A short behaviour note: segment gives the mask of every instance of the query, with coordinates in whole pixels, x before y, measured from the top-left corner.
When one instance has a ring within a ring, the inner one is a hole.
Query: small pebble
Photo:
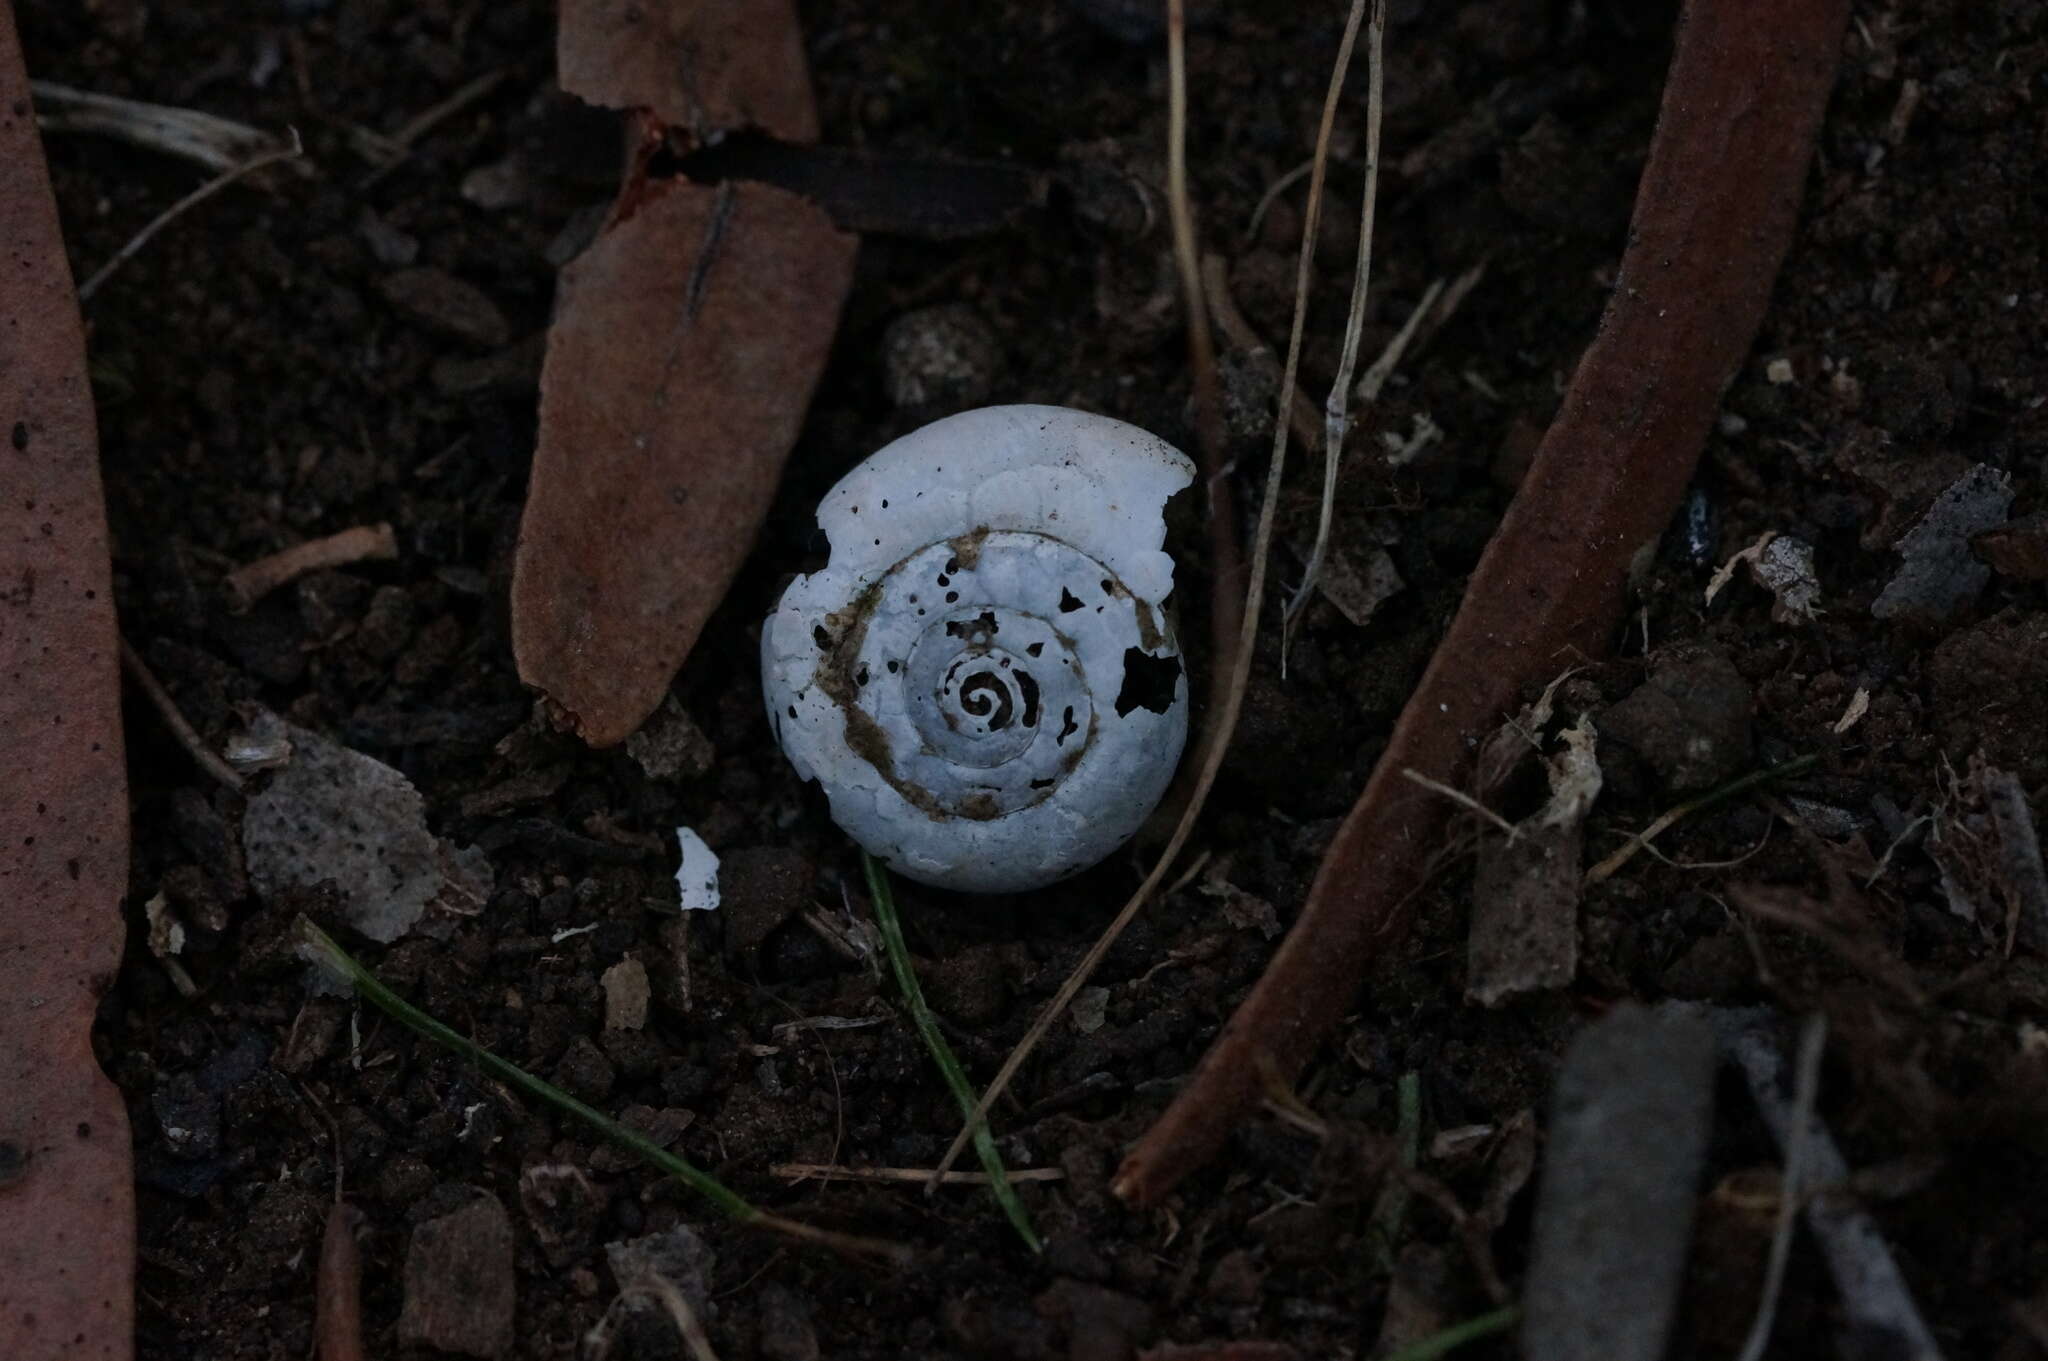
[[[378,279],[378,291],[393,308],[412,321],[443,335],[488,349],[499,349],[511,342],[511,326],[498,306],[477,287],[436,268],[416,267],[397,271]]]
[[[958,302],[922,308],[903,314],[888,326],[883,338],[884,387],[892,404],[934,413],[954,412],[982,404],[992,392],[1002,361],[1001,348],[993,331],[972,307]]]
[[[400,1342],[491,1359],[507,1352],[514,1341],[515,1281],[512,1225],[504,1207],[494,1196],[484,1194],[459,1210],[419,1224],[412,1232],[404,1268],[404,1297],[398,1328]]]

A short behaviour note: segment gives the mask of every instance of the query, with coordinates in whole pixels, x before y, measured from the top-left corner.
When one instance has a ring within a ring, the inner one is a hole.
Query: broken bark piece
[[[501,1202],[487,1193],[462,1208],[419,1224],[413,1229],[404,1266],[404,1298],[398,1328],[399,1341],[488,1359],[502,1355],[512,1347],[516,1288],[511,1221]]]
[[[1483,833],[1477,857],[1468,945],[1467,1000],[1493,1008],[1526,993],[1568,986],[1576,974],[1578,959],[1578,910],[1584,821],[1603,786],[1602,769],[1594,755],[1595,731],[1585,716],[1562,734],[1566,750],[1544,761],[1551,791],[1546,807],[1515,826],[1513,835]]]
[[[622,741],[654,710],[752,545],[824,364],[850,278],[857,239],[837,231],[816,205],[765,185],[667,185],[564,269],[543,379],[539,438],[511,588],[513,643],[521,678],[562,705],[581,737],[598,748]]]
[[[1574,656],[1604,654],[1621,611],[1630,560],[1661,533],[1680,503],[1726,386],[1753,342],[1792,232],[1848,16],[1846,0],[1692,2],[1686,5],[1620,272],[1598,335],[1580,362],[1555,421],[1470,581],[1459,611],[1402,714],[1365,790],[1333,838],[1302,910],[1271,964],[1167,1110],[1123,1164],[1113,1189],[1132,1204],[1153,1205],[1184,1175],[1214,1155],[1270,1088],[1274,1071],[1289,1080],[1350,1007],[1368,959],[1406,925],[1445,824],[1447,801],[1404,776],[1407,769],[1459,788],[1477,740],[1496,725],[1524,687],[1543,684]]]
[[[786,141],[809,142],[818,138],[817,116],[793,0],[698,0],[676,4],[663,0],[564,0],[560,11],[557,63],[561,88],[591,103],[618,109],[648,109],[664,125],[685,129],[700,142],[719,132],[756,127]]]
[[[94,1061],[89,1038],[97,1001],[119,968],[124,932],[120,906],[127,879],[128,808],[119,699],[119,664],[94,414],[81,326],[9,4],[0,0],[0,486],[0,728],[0,760],[10,774],[0,809],[0,1167],[0,1352],[13,1361],[113,1361],[133,1355],[134,1196],[128,1124],[123,1104]]]
[[[814,201],[762,184],[649,178],[652,153],[672,139],[698,145],[748,127],[797,143],[816,139],[817,119],[793,0],[715,0],[694,4],[568,0],[561,13],[557,63],[563,88],[595,104],[633,111],[640,135],[611,217],[595,241],[562,270],[541,382],[540,430],[515,561],[511,603],[514,655],[522,680],[548,694],[587,743],[601,748],[624,740],[654,710],[752,544],[823,367],[849,285],[856,244]]]
[[[1578,1037],[1569,1048],[1554,1093],[1549,1145],[1535,1212],[1531,1266],[1524,1290],[1523,1352],[1550,1361],[1654,1361],[1663,1356],[1677,1306],[1696,1207],[1696,1188],[1712,1127],[1714,1033],[1695,1017],[1624,1003]]]

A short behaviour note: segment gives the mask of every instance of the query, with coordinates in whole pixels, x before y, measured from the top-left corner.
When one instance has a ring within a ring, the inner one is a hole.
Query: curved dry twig
[[[1752,343],[1789,240],[1846,22],[1847,0],[1690,0],[1686,7],[1620,273],[1605,316],[1516,498],[1471,579],[1461,608],[1399,720],[1368,784],[1329,848],[1302,912],[1268,969],[1172,1104],[1120,1168],[1112,1189],[1128,1202],[1151,1204],[1212,1155],[1261,1098],[1260,1059],[1294,1074],[1352,1003],[1368,957],[1403,927],[1449,808],[1400,774],[1410,767],[1455,788],[1469,762],[1467,739],[1490,730],[1524,686],[1542,683],[1571,654],[1602,652],[1620,614],[1629,559],[1662,531],[1687,485],[1723,390]]]

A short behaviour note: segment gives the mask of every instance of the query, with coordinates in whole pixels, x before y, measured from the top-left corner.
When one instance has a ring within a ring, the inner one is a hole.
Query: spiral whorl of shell
[[[763,630],[764,691],[771,723],[799,775],[820,782],[840,827],[899,872],[927,883],[975,891],[1011,891],[1043,885],[1095,863],[1134,833],[1167,787],[1186,738],[1186,683],[1165,603],[1174,565],[1163,549],[1163,504],[1193,478],[1189,460],[1153,435],[1117,420],[1052,406],[1006,406],[963,412],[902,437],[857,466],[825,497],[817,515],[832,548],[826,568],[792,582]]]

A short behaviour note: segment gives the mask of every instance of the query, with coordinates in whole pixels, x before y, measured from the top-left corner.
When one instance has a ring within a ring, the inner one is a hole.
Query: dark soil
[[[1283,681],[1262,650],[1236,746],[1198,841],[1225,893],[1190,884],[1148,911],[1108,957],[1102,1026],[1059,1025],[997,1115],[1008,1165],[1064,1172],[1020,1189],[1050,1248],[1034,1259],[978,1190],[792,1183],[769,1170],[783,1161],[930,1167],[959,1118],[888,985],[830,950],[797,911],[839,916],[857,861],[774,747],[758,696],[757,629],[782,577],[817,561],[810,506],[858,458],[961,400],[1062,402],[1123,416],[1192,449],[1185,354],[1163,220],[1141,210],[1164,178],[1164,56],[1139,4],[808,0],[802,7],[828,143],[1067,168],[1049,203],[1008,229],[952,243],[869,237],[836,351],[757,552],[673,688],[716,751],[705,773],[655,781],[623,750],[592,752],[538,723],[509,656],[505,603],[555,266],[611,197],[618,162],[615,124],[553,92],[550,6],[354,0],[172,5],[27,3],[22,35],[36,77],[302,131],[315,173],[270,172],[182,218],[115,276],[88,309],[122,628],[212,742],[257,703],[395,765],[420,787],[437,834],[488,850],[497,885],[486,906],[385,948],[351,941],[402,992],[489,1047],[618,1115],[676,1130],[674,1147],[772,1208],[915,1246],[925,1265],[894,1276],[730,1228],[672,1183],[594,1150],[591,1134],[367,1011],[314,997],[273,943],[309,899],[261,901],[240,866],[241,801],[207,780],[139,699],[128,708],[134,822],[131,948],[98,1030],[99,1056],[129,1099],[141,1188],[139,1350],[145,1358],[306,1356],[321,1224],[338,1182],[365,1213],[363,1310],[373,1355],[395,1356],[410,1231],[485,1191],[511,1211],[518,1356],[570,1356],[615,1293],[602,1245],[688,1222],[716,1249],[708,1332],[721,1357],[1120,1356],[1170,1340],[1280,1338],[1316,1357],[1368,1355],[1388,1314],[1389,1276],[1366,1233],[1381,1184],[1280,1121],[1258,1121],[1157,1213],[1122,1209],[1105,1181],[1243,995],[1299,904],[1598,319],[1619,253],[1669,51],[1671,8],[1510,0],[1393,8],[1369,358],[1436,279],[1487,261],[1484,282],[1403,371],[1355,441],[1337,506],[1339,543],[1368,545],[1389,520],[1404,590],[1364,627],[1312,606]],[[2013,1306],[2048,1299],[2048,972],[1994,920],[1955,916],[1916,831],[1859,900],[1850,954],[1793,927],[1737,921],[1728,886],[1856,883],[1978,750],[2041,798],[2048,775],[2043,585],[2000,575],[1945,621],[1878,622],[1868,607],[1899,565],[1889,544],[1972,463],[2011,474],[2015,517],[2047,506],[2042,251],[2048,134],[2048,11],[2026,0],[1858,6],[1790,262],[1703,460],[1694,512],[1653,560],[1617,657],[1570,682],[1567,713],[1620,701],[1657,669],[1712,653],[1710,710],[1737,685],[1734,773],[1810,752],[1819,766],[1771,791],[1808,835],[1746,798],[1680,824],[1658,847],[1691,870],[1644,855],[1584,897],[1580,976],[1571,991],[1486,1012],[1463,1001],[1469,864],[1443,873],[1403,943],[1368,965],[1357,1010],[1298,1087],[1338,1127],[1390,1132],[1400,1077],[1421,1074],[1424,1135],[1538,1113],[1570,1034],[1617,999],[1672,996],[1826,1011],[1833,1025],[1821,1107],[1855,1166],[1877,1171],[1868,1200],[1950,1356],[2034,1356]],[[1218,3],[1190,43],[1193,171],[1200,218],[1254,327],[1284,339],[1303,196],[1298,184],[1247,230],[1263,191],[1307,157],[1343,7]],[[981,901],[903,886],[912,949],[968,1071],[985,1081],[1141,873],[1133,852],[1051,891]],[[84,276],[199,178],[190,164],[78,135],[48,147],[75,271]],[[929,304],[966,304],[994,338],[968,380],[911,409],[885,395],[881,336],[900,315]],[[1336,363],[1362,173],[1363,104],[1342,110],[1303,381],[1318,404]],[[1695,1278],[1680,1355],[1731,1356],[1754,1302],[1762,1245],[1706,1217]],[[309,537],[383,519],[397,528],[401,558],[308,577],[237,616],[221,590],[228,569]],[[1451,1323],[1492,1307],[1441,1212],[1418,1201],[1400,1233],[1404,1301]],[[1772,529],[1814,545],[1823,612],[1787,623],[1746,577],[1703,605],[1711,565]],[[1588,840],[1598,858],[1683,794],[1645,749],[1622,754]],[[368,188],[354,130],[390,133],[483,72],[508,76]],[[1832,1286],[1802,1239],[1773,1356],[1822,1355],[1839,1319]],[[673,914],[676,825],[726,856],[726,910],[682,924]],[[1716,1183],[1778,1159],[1741,1094],[1724,1089],[1708,1175]],[[521,1200],[521,1172],[549,1162],[582,1168],[600,1203],[564,1228]],[[605,1031],[601,973],[633,956],[655,982],[646,1029]],[[1291,473],[1274,570],[1291,582],[1312,537],[1318,468]],[[146,945],[141,904],[160,894],[188,927],[186,997]],[[1183,636],[1200,640],[1205,579],[1192,507],[1182,525]],[[1483,1154],[1425,1164],[1474,1205],[1494,1175]],[[1526,1267],[1527,1195],[1494,1240],[1510,1288]],[[1426,414],[1443,433],[1397,471],[1378,455]],[[1242,421],[1239,501],[1255,507],[1263,440]],[[425,267],[481,290],[482,316],[416,281]],[[1917,1005],[1862,964],[1874,952],[1939,1004]],[[681,1354],[651,1328],[630,1335],[645,1354]],[[1859,688],[1869,716],[1832,731]]]

